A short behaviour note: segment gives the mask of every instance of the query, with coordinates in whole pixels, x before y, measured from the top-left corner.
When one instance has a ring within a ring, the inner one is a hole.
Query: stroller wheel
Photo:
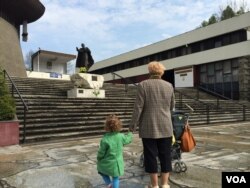
[[[140,167],[144,167],[144,154],[142,153],[139,160],[139,165]]]
[[[187,168],[186,164],[184,162],[180,162],[181,170],[182,172],[186,172]]]
[[[180,162],[176,162],[174,165],[174,170],[176,173],[180,173],[182,170]]]

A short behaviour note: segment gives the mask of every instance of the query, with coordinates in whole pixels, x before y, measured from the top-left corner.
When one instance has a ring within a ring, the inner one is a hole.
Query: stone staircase
[[[197,92],[196,88],[179,88],[175,90],[176,96],[177,109],[181,109],[187,113],[191,111],[184,105],[187,104],[193,108],[194,112],[190,116],[190,124],[195,125],[218,123],[231,122],[236,122],[246,120],[250,121],[250,102],[245,100],[243,104],[241,101],[226,100],[220,99],[219,100],[214,96],[210,95],[207,93],[200,91],[197,99]],[[179,96],[182,95],[182,97]]]
[[[128,128],[132,112],[135,99],[136,90],[136,86],[129,86],[128,92],[125,92],[125,85],[105,83],[102,89],[105,89],[106,98],[102,99],[96,98],[76,98],[78,99],[67,98],[67,90],[73,88],[73,84],[69,81],[28,78],[22,78],[12,77],[29,109],[26,115],[26,120],[25,143],[31,143],[43,141],[52,141],[66,139],[75,139],[92,136],[98,136],[103,135],[105,129],[103,129],[106,116],[113,113],[117,114],[123,122],[124,132]],[[231,101],[223,101],[223,106],[218,109],[215,107],[216,100],[212,97],[207,96],[205,99],[197,100],[188,96],[182,98],[181,103],[176,92],[176,108],[187,113],[191,110],[184,105],[187,104],[195,110],[190,116],[189,122],[192,126],[199,125],[203,125],[209,123],[217,123],[237,121],[242,121],[242,107]],[[20,141],[22,141],[24,136],[24,108],[20,99],[15,95],[17,110],[17,115],[20,122]],[[246,111],[247,116],[247,120],[249,120],[250,112],[248,107]],[[208,116],[206,103],[210,105]],[[221,108],[226,105],[226,108]],[[234,109],[233,111],[228,109]]]
[[[114,113],[118,115],[122,121],[125,129],[127,128],[131,115],[133,107],[135,91],[126,94],[124,91],[124,85],[103,84],[106,91],[106,99],[92,98],[76,98],[78,99],[67,98],[67,91],[73,87],[73,85],[70,81],[22,78],[18,78],[12,77],[29,109],[26,115],[26,130],[25,143],[73,138],[100,135],[104,134],[104,124],[106,116]],[[15,93],[16,101],[18,119],[20,120],[20,140],[22,140],[24,135],[23,120],[24,108],[22,103]]]

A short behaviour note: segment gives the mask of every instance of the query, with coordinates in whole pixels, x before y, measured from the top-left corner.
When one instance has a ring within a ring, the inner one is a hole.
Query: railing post
[[[115,81],[115,75],[116,74],[112,73],[113,79],[113,84],[116,84],[114,83]]]
[[[180,95],[179,94],[180,98],[180,108],[183,109],[183,104],[182,97],[182,93],[179,93]]]
[[[196,97],[199,101],[199,88],[197,86],[197,90]]]
[[[125,83],[125,92],[129,91],[128,90],[128,85],[129,84]]]
[[[14,97],[14,86],[15,85],[11,84],[12,85],[11,89],[12,97]]]
[[[219,97],[217,97],[217,111],[219,108]]]
[[[22,143],[25,143],[26,137],[26,109],[24,106],[24,113],[23,126],[23,138]]]
[[[246,121],[246,107],[247,106],[243,105],[243,121]]]
[[[7,71],[3,70],[4,75],[4,79],[6,79],[6,72]]]
[[[206,109],[207,119],[207,124],[211,123],[210,122],[210,117],[209,110],[210,112],[209,105],[206,105]]]

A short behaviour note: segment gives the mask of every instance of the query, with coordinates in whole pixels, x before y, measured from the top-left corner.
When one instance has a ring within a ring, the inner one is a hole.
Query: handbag
[[[191,132],[189,125],[185,125],[184,131],[181,137],[181,142],[180,146],[182,151],[184,152],[188,152],[192,151],[195,147],[196,146],[196,142]]]

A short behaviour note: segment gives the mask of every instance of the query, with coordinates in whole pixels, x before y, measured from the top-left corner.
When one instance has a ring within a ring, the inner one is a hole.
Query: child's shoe
[[[110,184],[106,187],[108,188],[112,188],[112,184]]]

